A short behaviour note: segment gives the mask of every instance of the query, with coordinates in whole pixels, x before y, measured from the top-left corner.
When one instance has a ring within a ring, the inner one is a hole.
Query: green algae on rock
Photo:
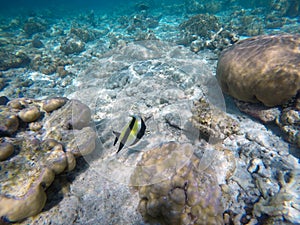
[[[212,167],[208,167],[203,171],[198,171],[200,160],[195,155],[191,155],[191,158],[185,164],[180,167],[169,169],[170,174],[169,178],[160,182],[138,187],[140,198],[138,209],[146,222],[153,223],[170,224],[174,225],[179,224],[192,224],[219,225],[223,224],[223,209],[221,201],[221,190],[218,184],[216,173]],[[169,164],[163,163],[166,155],[170,154],[173,150],[180,149],[184,152],[188,149],[193,147],[189,144],[181,144],[174,142],[170,142],[161,145],[161,146],[150,150],[145,153],[139,163],[137,168],[143,167],[144,176],[150,176],[168,168]],[[133,174],[131,179],[136,180],[141,176],[141,170],[137,169]],[[155,167],[150,165],[158,165]]]
[[[76,165],[76,161],[75,157],[93,152],[95,145],[96,135],[93,129],[88,126],[91,119],[91,114],[88,107],[78,101],[59,97],[45,100],[38,100],[23,98],[12,100],[5,105],[0,106],[1,127],[2,131],[0,134],[0,182],[0,217],[6,221],[15,222],[37,214],[43,209],[47,198],[45,191],[53,182],[55,175],[74,169]],[[22,121],[19,126],[18,120]]]
[[[268,35],[264,36],[259,36],[242,40],[231,47],[223,51],[220,56],[217,67],[217,78],[223,91],[237,99],[248,102],[261,102],[267,106],[272,106],[281,105],[292,99],[300,89],[300,60],[299,53],[300,35]]]

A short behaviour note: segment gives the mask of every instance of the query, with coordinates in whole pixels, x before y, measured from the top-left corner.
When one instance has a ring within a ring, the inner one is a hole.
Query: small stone
[[[46,100],[45,99],[42,103],[42,109],[49,113],[50,112],[51,112],[59,108],[65,104],[68,100],[67,98],[59,97],[58,98],[54,98]]]
[[[20,99],[15,99],[8,102],[9,107],[13,108],[14,109],[22,109],[23,107],[23,106],[19,100]]]
[[[14,150],[14,146],[10,143],[4,142],[5,143],[0,143],[0,161],[4,161],[5,160],[13,154]]]
[[[39,122],[31,122],[29,125],[29,129],[32,131],[38,131],[42,128],[42,124]]]
[[[22,121],[27,122],[32,122],[36,120],[40,117],[41,114],[38,108],[34,106],[33,106],[29,108],[26,108],[22,110],[18,113],[18,115]]]

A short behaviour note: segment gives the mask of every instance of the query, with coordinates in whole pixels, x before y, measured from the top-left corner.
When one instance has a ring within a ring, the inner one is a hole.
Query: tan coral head
[[[281,105],[285,103],[297,94],[300,90],[300,35],[274,35],[270,36],[259,36],[243,40],[222,52],[219,58],[217,69],[217,78],[223,91],[237,99],[248,102],[261,102],[267,106],[272,106]]]

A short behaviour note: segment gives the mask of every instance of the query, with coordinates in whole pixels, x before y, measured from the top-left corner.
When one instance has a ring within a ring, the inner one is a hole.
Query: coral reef
[[[69,36],[68,36],[61,42],[61,46],[60,47],[61,51],[65,53],[66,55],[79,53],[85,50],[85,43],[79,38],[75,35],[71,35]]]
[[[274,106],[283,104],[295,96],[300,89],[300,66],[299,50],[298,46],[300,42],[300,35],[272,35],[270,36],[260,36],[244,40],[223,51],[218,61],[217,70],[217,78],[224,92],[240,100],[248,102],[261,102],[267,106]]]
[[[300,100],[299,96],[295,101],[294,106],[287,107],[283,109],[281,115],[276,119],[276,123],[284,134],[284,138],[289,142],[296,145],[296,146],[300,148]]]
[[[35,48],[40,48],[44,47],[44,45],[42,41],[37,37],[34,37],[32,40],[32,46]]]
[[[185,0],[184,3],[184,7],[186,11],[187,12],[192,14],[199,13],[216,13],[222,10],[222,8],[226,3],[222,2],[224,1],[220,1],[214,0],[209,2],[201,0]]]
[[[292,171],[288,174],[283,173],[279,173],[278,177],[280,184],[280,190],[272,196],[268,196],[267,198],[261,197],[259,201],[254,205],[253,211],[256,216],[260,217],[264,214],[269,216],[264,223],[268,222],[268,224],[278,224],[275,222],[282,221],[284,217],[284,219],[294,224],[298,224],[300,220],[300,205],[299,192],[294,190],[299,190],[300,186],[299,179],[299,171],[295,170],[296,171]]]
[[[20,51],[13,53],[6,51],[4,49],[0,51],[0,70],[7,70],[13,68],[23,67],[28,65],[30,63],[30,59],[24,52]]]
[[[141,12],[133,14],[129,16],[123,16],[118,19],[118,21],[123,29],[125,29],[128,34],[136,41],[147,40],[156,40],[157,38],[153,30],[154,29],[159,26],[159,21],[161,16],[153,16],[148,14],[147,11],[143,10]],[[121,42],[120,37],[124,38],[123,35],[114,35],[110,32],[109,34],[110,38],[110,48],[112,48],[116,46],[121,45],[124,40],[122,41]]]
[[[79,28],[71,28],[70,33],[70,34],[74,34],[75,35],[81,40],[86,43],[86,42],[93,41],[95,39],[95,35],[92,31],[86,30]]]
[[[62,74],[61,67],[65,67],[64,66],[72,63],[72,60],[66,58],[66,56],[58,57],[50,56],[46,54],[42,53],[40,54],[36,54],[32,59],[30,64],[30,68],[36,71],[39,71],[44,74],[48,75],[52,74],[56,72],[60,74]],[[67,71],[63,72],[64,73]]]
[[[194,16],[193,16],[186,21],[180,24],[179,28],[184,31],[190,33],[194,35],[197,35],[201,37],[210,37],[212,33],[211,34],[212,31],[217,32],[220,28],[219,22],[216,16],[205,14],[199,14]]]
[[[14,150],[14,146],[10,143],[9,143],[3,142],[5,143],[0,143],[0,161],[6,160],[7,158],[13,154]]]
[[[236,34],[227,30],[223,28],[216,16],[205,14],[197,14],[199,15],[192,16],[189,20],[185,21],[179,25],[179,29],[181,29],[181,40],[178,42],[186,45],[190,45],[192,51],[197,52],[205,48],[222,50],[227,46],[232,44],[236,42],[238,38]]]
[[[19,121],[17,115],[16,116],[13,109],[10,109],[2,105],[0,107],[1,111],[0,118],[0,136],[4,136],[5,135],[10,136],[15,132],[16,132],[19,126]]]
[[[288,104],[286,104],[281,107],[269,107],[265,106],[261,103],[253,103],[243,102],[235,99],[235,103],[239,109],[241,111],[259,120],[265,124],[275,124],[279,127],[283,134],[284,139],[290,143],[300,148],[300,126],[299,128],[300,120],[300,109],[299,105],[300,99],[296,97],[296,98],[291,100]]]
[[[69,171],[74,170],[76,163],[75,157],[88,154],[94,150],[95,146],[96,135],[92,128],[88,126],[91,119],[91,114],[89,108],[85,105],[78,101],[57,97],[44,100],[37,100],[24,98],[14,99],[4,105],[0,105],[0,125],[1,129],[0,136],[0,179],[1,183],[0,188],[0,218],[4,221],[13,222],[21,220],[27,217],[35,215],[43,209],[47,198],[45,191],[52,183],[56,174],[60,174],[64,171]]]
[[[0,91],[4,88],[6,84],[5,79],[1,77],[1,73],[0,76]]]
[[[199,224],[212,225],[223,224],[223,220],[222,216],[223,210],[221,202],[221,191],[216,178],[214,170],[210,167],[203,171],[198,171],[200,161],[194,154],[183,167],[176,167],[170,171],[170,175],[168,179],[161,182],[139,187],[140,202],[138,208],[145,221],[151,223],[159,222],[161,224]],[[193,148],[188,144],[182,144],[172,142],[163,144],[159,147],[147,151],[139,163],[137,169],[132,176],[132,180],[140,176],[146,176],[150,177],[169,168],[171,169],[170,164],[165,162],[167,156],[172,155],[171,152],[177,149],[181,149],[184,156],[186,148]],[[143,168],[141,174],[140,166]],[[180,159],[180,154],[176,156]]]
[[[23,27],[24,32],[29,36],[33,35],[34,34],[46,31],[47,28],[46,23],[43,19],[36,17],[30,17],[25,23]]]
[[[205,12],[205,8],[203,3],[202,5],[199,1],[193,0],[185,0],[184,2],[184,6],[187,13],[191,13],[192,14],[197,13],[201,13]]]
[[[215,141],[219,141],[223,140],[229,136],[238,132],[239,128],[238,122],[226,114],[226,113],[219,109],[214,107],[203,97],[199,101],[195,101],[192,110],[193,115],[191,119],[193,126],[199,129],[201,138],[205,139],[205,140],[214,142]]]
[[[54,180],[54,174],[50,174],[53,172],[49,172],[50,179],[40,178],[36,184],[33,184],[25,195],[20,198],[15,198],[0,196],[1,207],[0,208],[0,215],[8,215],[5,217],[0,219],[1,220],[5,222],[11,222],[21,220],[27,217],[36,215],[41,211],[45,204],[47,199],[44,189],[46,185],[45,181],[52,182],[51,179]],[[43,177],[44,173],[40,176]]]

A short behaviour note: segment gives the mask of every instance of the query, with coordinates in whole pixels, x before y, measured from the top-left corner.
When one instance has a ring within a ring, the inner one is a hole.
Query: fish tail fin
[[[120,142],[120,143],[117,153],[118,154],[124,146],[124,143]]]

